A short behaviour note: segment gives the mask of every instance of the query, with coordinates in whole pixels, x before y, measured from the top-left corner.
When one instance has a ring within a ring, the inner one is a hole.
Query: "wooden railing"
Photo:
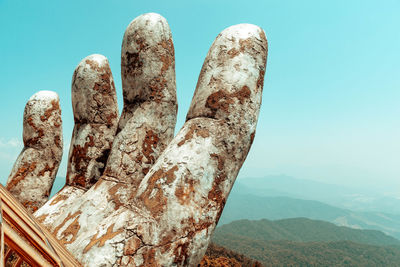
[[[34,219],[34,218],[0,183],[0,201],[1,237],[1,257],[0,266],[5,266],[5,263],[11,264],[9,260],[12,254],[15,258],[12,266],[63,266],[67,267],[71,266],[81,266],[79,262],[67,251],[47,229]]]

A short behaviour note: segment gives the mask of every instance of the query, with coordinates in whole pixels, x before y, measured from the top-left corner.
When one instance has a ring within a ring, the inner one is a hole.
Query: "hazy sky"
[[[122,102],[120,71],[120,48],[124,31],[131,20],[143,13],[156,12],[164,16],[170,24],[175,45],[178,100],[178,129],[183,124],[204,58],[214,38],[226,27],[240,23],[251,23],[259,25],[265,30],[269,43],[269,51],[262,106],[255,141],[239,177],[262,176],[272,174],[287,174],[295,177],[346,185],[386,186],[400,193],[400,0],[372,1],[363,0],[307,1],[264,0],[256,1],[149,1],[149,5],[141,1],[60,1],[0,0],[0,58],[1,88],[0,177],[4,183],[22,146],[22,116],[25,103],[38,90],[54,90],[61,96],[65,151],[58,175],[65,177],[67,156],[73,125],[70,91],[72,73],[77,64],[87,55],[101,53],[109,59],[116,83],[120,110]]]

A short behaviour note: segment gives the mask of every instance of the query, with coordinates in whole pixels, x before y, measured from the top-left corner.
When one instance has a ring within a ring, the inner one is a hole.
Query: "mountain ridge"
[[[400,241],[381,232],[372,230],[360,230],[337,226],[331,223],[303,218],[288,219],[271,221],[265,219],[256,221],[244,220],[236,221],[216,228],[211,241],[218,245],[237,252],[259,261],[265,266],[366,266],[400,266]],[[343,238],[348,240],[341,240]]]
[[[282,240],[305,242],[316,242],[321,241],[325,242],[332,241],[353,241],[361,244],[376,245],[389,245],[400,246],[400,240],[376,230],[368,230],[354,229],[343,226],[338,226],[332,223],[319,220],[315,220],[299,217],[301,218],[295,218],[276,220],[260,219],[262,220],[241,220],[235,221],[217,228],[214,233],[213,238],[221,238],[226,235],[234,233],[236,237],[251,238],[255,240],[273,241]]]

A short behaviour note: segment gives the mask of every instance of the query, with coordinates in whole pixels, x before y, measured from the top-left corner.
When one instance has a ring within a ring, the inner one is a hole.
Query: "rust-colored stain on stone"
[[[41,223],[43,223],[46,218],[47,218],[48,214],[43,214],[43,215],[36,217],[36,220]]]
[[[157,215],[161,213],[164,210],[167,199],[165,197],[161,187],[157,182],[158,181],[163,178],[166,178],[166,183],[168,184],[172,183],[175,179],[175,173],[178,169],[178,166],[175,165],[169,169],[170,170],[165,171],[161,169],[157,171],[149,178],[147,187],[146,191],[139,196],[140,199],[144,204],[148,210],[152,212],[152,214]],[[151,197],[153,189],[156,190],[156,194]]]
[[[184,242],[182,243],[177,245],[174,250],[173,252],[174,258],[174,263],[179,264],[185,266],[189,263],[187,262],[188,254],[189,250],[188,252],[189,243],[188,242]]]
[[[106,92],[111,90],[111,87],[109,83],[108,84],[106,83],[95,83],[94,87],[93,88],[94,90],[99,91],[102,93]]]
[[[37,128],[35,124],[33,122],[33,118],[32,117],[28,117],[27,120],[26,120],[29,125],[35,130],[37,130]]]
[[[68,227],[60,234],[64,237],[60,240],[64,245],[73,243],[76,240],[78,232],[79,232],[80,228],[79,222],[78,221],[79,217],[77,216],[72,223],[68,225]],[[68,241],[67,238],[70,238]]]
[[[56,166],[57,165],[55,165],[51,167],[46,163],[45,167],[40,171],[39,170],[38,176],[44,176],[45,172],[49,172],[49,176],[51,176],[51,175],[54,170]]]
[[[103,66],[100,66],[97,61],[89,59],[86,59],[85,62],[87,64],[94,70],[98,71],[99,72],[107,72],[108,68],[108,66],[107,65]]]
[[[115,113],[112,113],[110,114],[106,117],[107,123],[108,125],[112,125],[114,120],[115,119],[119,116]]]
[[[85,253],[89,251],[94,245],[98,244],[98,247],[101,247],[105,245],[105,242],[113,238],[117,235],[124,231],[122,230],[124,229],[120,229],[114,232],[113,231],[113,230],[115,223],[114,223],[108,227],[107,232],[103,235],[99,237],[97,237],[98,233],[95,234],[91,239],[88,245],[84,248],[83,253]]]
[[[28,175],[32,173],[36,168],[37,164],[36,162],[31,162],[33,163],[24,163],[17,171],[7,184],[6,188],[9,190],[10,190],[13,188],[22,180]]]
[[[252,39],[253,38],[250,38],[246,39],[240,39],[239,42],[240,48],[240,52],[245,52],[245,50],[248,50],[252,48],[253,47],[253,43],[254,43]]]
[[[143,256],[143,258],[144,264],[139,266],[148,267],[159,267],[161,266],[158,262],[156,258],[156,252],[154,248],[149,248],[146,252],[142,254]]]
[[[115,206],[115,210],[119,209],[123,204],[119,199],[119,197],[117,195],[118,190],[122,187],[126,187],[125,185],[121,183],[117,183],[109,189],[108,188],[108,192],[110,196],[108,199],[108,201],[110,201],[114,202]]]
[[[212,113],[212,116],[215,116],[217,110],[222,110],[228,113],[228,109],[229,105],[233,103],[233,99],[229,98],[230,95],[224,91],[220,90],[216,92],[209,95],[206,101],[206,105],[205,106],[210,109],[211,109]]]
[[[260,70],[259,73],[259,77],[257,81],[257,88],[262,88],[263,86],[264,80],[265,70]]]
[[[185,141],[191,140],[194,136],[195,133],[196,135],[204,138],[209,137],[209,132],[208,130],[197,126],[193,124],[185,135],[184,139],[180,141],[177,145],[180,146],[187,142]]]
[[[135,72],[137,70],[141,69],[143,66],[143,62],[140,58],[140,57],[139,53],[132,53],[126,52],[125,56],[126,58],[126,63],[125,67],[126,67],[125,75],[128,75]]]
[[[233,97],[235,97],[239,100],[240,104],[244,104],[245,99],[249,98],[251,94],[251,92],[248,86],[246,86],[246,85],[242,87],[241,90],[238,91],[230,95]]]
[[[240,39],[239,42],[239,49],[237,49],[234,47],[230,49],[227,53],[230,57],[231,58],[233,58],[246,51],[246,49],[251,49],[253,46],[253,42],[250,37],[247,39]]]
[[[260,32],[260,36],[263,41],[267,44],[268,43],[267,40],[265,33],[262,29]]]
[[[44,130],[42,129],[38,129],[37,131],[38,135],[36,137],[28,139],[26,142],[26,146],[32,146],[38,144],[38,143],[42,138],[44,135]]]
[[[150,168],[148,167],[144,167],[146,168],[142,168],[142,173],[145,175],[149,172]]]
[[[126,240],[124,248],[124,255],[133,255],[140,247],[142,243],[140,239],[136,236],[132,236],[132,237],[127,240]]]
[[[54,198],[53,198],[49,205],[51,206],[56,204],[60,202],[60,201],[64,201],[64,200],[68,199],[69,195],[63,194],[59,194]]]
[[[144,39],[145,38],[140,38],[140,37],[134,40],[137,45],[139,46],[138,50],[140,51],[144,50],[145,47],[146,49],[147,45]],[[128,37],[128,39],[132,39],[130,38]],[[128,42],[130,42],[129,40]]]
[[[164,209],[167,202],[167,200],[162,190],[158,185],[157,187],[152,190],[157,190],[156,194],[150,198],[150,196],[144,197],[142,198],[143,202],[147,209],[151,211],[152,213],[157,215],[161,213]]]
[[[226,175],[222,173],[221,174],[217,174],[216,178],[214,180],[212,189],[209,191],[208,195],[208,199],[214,201],[219,204],[220,202],[221,204],[223,200],[221,188],[220,190],[219,185],[226,179]]]
[[[185,181],[185,185],[183,186],[178,186],[178,187],[175,192],[175,196],[176,196],[178,200],[181,205],[188,205],[190,201],[191,197],[191,195],[195,192],[194,181],[193,179],[186,179]]]
[[[164,74],[169,68],[173,62],[173,58],[171,58],[171,57],[167,55],[167,56],[162,55],[160,59],[163,64],[161,70],[161,74]]]
[[[164,97],[163,89],[167,88],[167,80],[163,78],[157,77],[155,77],[155,78],[151,80],[148,86],[149,86],[150,92],[149,98],[152,100],[158,102],[156,103],[160,103]]]
[[[54,121],[54,123],[53,123],[56,128],[57,128],[61,127],[62,123],[61,125],[61,119],[59,120]]]
[[[111,76],[109,71],[106,71],[105,73],[100,76],[101,82],[96,82],[93,88],[93,90],[98,91],[102,94],[107,95],[111,94],[112,90],[112,85],[110,81],[110,78]]]
[[[210,154],[211,157],[216,159],[217,161],[218,172],[215,177],[213,183],[212,188],[209,192],[208,195],[208,199],[212,201],[214,201],[219,204],[223,203],[225,201],[223,197],[223,193],[221,189],[220,190],[220,185],[225,181],[227,177],[224,171],[225,160],[222,156],[215,154]]]
[[[40,128],[39,128],[34,124],[33,119],[32,117],[28,117],[26,121],[27,121],[28,125],[29,125],[34,129],[37,134],[37,136],[30,138],[27,140],[25,145],[28,146],[36,145],[42,138],[44,135],[44,130]]]
[[[97,69],[98,67],[98,66],[97,62],[96,62],[92,60],[87,59],[85,62],[87,64],[93,69]]]
[[[65,224],[70,220],[74,219],[73,223],[78,223],[78,221],[77,221],[79,217],[82,212],[83,211],[76,211],[76,212],[72,214],[70,212],[68,215],[63,221],[63,222],[56,227],[53,231],[53,233],[57,238],[58,232],[59,230],[64,227]],[[61,239],[62,240],[67,236],[63,235]],[[68,232],[66,232],[66,234],[71,234]],[[64,234],[65,230],[64,232],[61,234]],[[72,229],[76,229],[76,226],[75,228]]]
[[[45,111],[44,116],[43,114],[40,118],[42,122],[47,121],[51,115],[53,111],[56,111],[60,109],[58,101],[54,100],[52,100],[51,103],[52,106],[48,109]]]
[[[240,51],[235,48],[233,48],[231,49],[226,53],[232,58],[233,58],[240,54]]]
[[[229,112],[229,106],[234,103],[233,98],[234,97],[238,99],[241,105],[242,104],[243,104],[245,99],[249,98],[251,94],[251,92],[248,86],[244,86],[239,90],[237,91],[232,93],[228,93],[224,90],[220,90],[214,93],[210,94],[206,101],[206,102],[205,106],[211,110],[211,116],[214,118],[218,110],[221,110],[225,112]]]
[[[214,153],[213,153],[209,155],[212,156],[210,157],[217,159],[218,164],[217,165],[219,171],[222,171],[224,166],[224,162],[223,158],[218,155]]]
[[[145,158],[146,156],[147,161],[143,163],[150,164],[154,164],[155,160],[155,156],[151,154],[153,153],[155,148],[157,148],[157,145],[160,139],[159,138],[152,130],[147,130],[146,133],[142,146],[142,154]]]
[[[174,53],[174,47],[172,39],[167,39],[169,40],[164,40],[160,42],[161,46],[168,51],[168,52],[171,56],[173,58],[175,54]]]
[[[70,176],[74,174],[68,173],[67,174],[67,181],[71,183],[71,185],[78,185],[84,187],[86,187],[87,182],[86,179],[85,174],[87,170],[87,166],[91,158],[87,155],[88,151],[89,148],[94,146],[95,145],[94,141],[94,137],[89,135],[89,137],[88,135],[89,141],[85,143],[83,147],[79,145],[73,145],[72,155],[71,153],[70,161],[74,164],[75,168],[75,173],[73,177],[72,182]]]

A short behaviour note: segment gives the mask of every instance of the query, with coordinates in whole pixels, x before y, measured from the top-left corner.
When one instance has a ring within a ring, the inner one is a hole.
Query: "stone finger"
[[[59,104],[59,97],[55,92],[47,91],[39,91],[30,98],[25,107],[23,122],[23,137],[24,147],[17,159],[9,176],[6,187],[26,208],[32,212],[36,210],[40,207],[47,201],[62,158],[62,148],[63,146],[61,120],[61,110]]]
[[[73,75],[71,95],[74,114],[75,126],[73,132],[68,160],[67,179],[67,185],[79,187],[87,190],[96,183],[99,178],[103,173],[114,138],[116,131],[118,120],[118,109],[115,86],[107,58],[101,55],[96,54],[87,57],[81,61],[75,70]]]

